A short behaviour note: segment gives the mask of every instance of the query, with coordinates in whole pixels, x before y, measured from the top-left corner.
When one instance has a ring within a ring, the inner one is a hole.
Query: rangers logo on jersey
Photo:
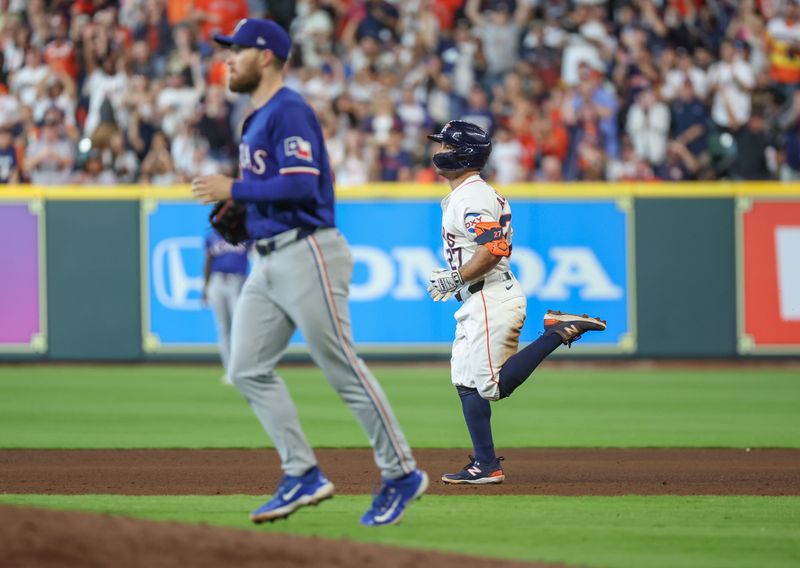
[[[311,162],[313,159],[311,143],[299,136],[292,136],[284,140],[284,152],[287,157],[291,156],[295,156],[300,159]]]

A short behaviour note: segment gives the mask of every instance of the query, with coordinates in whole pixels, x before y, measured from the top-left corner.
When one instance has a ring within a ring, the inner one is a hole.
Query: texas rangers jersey
[[[334,194],[332,176],[321,128],[311,108],[298,93],[284,86],[268,102],[256,110],[244,123],[240,151],[241,180],[233,183],[232,198],[247,203],[247,216],[246,227],[251,238],[258,239],[269,237],[294,228],[325,228],[334,226]]]
[[[456,270],[468,262],[482,244],[476,242],[482,227],[494,224],[499,224],[510,250],[512,236],[511,223],[511,210],[508,201],[500,195],[478,175],[472,175],[453,190],[441,203],[443,214],[442,236],[445,258],[451,269]],[[500,261],[485,277],[509,271],[509,263],[508,256],[502,256]]]

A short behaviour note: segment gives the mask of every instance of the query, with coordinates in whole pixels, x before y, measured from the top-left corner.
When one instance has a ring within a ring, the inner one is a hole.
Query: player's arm
[[[466,283],[480,279],[492,270],[500,261],[504,257],[510,256],[510,247],[506,241],[505,232],[499,222],[494,220],[488,210],[477,212],[468,209],[463,212],[465,237],[472,239],[479,245],[469,261],[457,269],[435,270],[431,276],[428,290],[434,301],[443,301],[448,299],[455,291]]]
[[[239,180],[233,183],[232,195],[235,200],[247,202],[298,203],[315,197],[321,165],[320,160],[324,148],[315,147],[317,136],[314,126],[315,117],[310,109],[297,105],[287,105],[275,116],[270,128],[274,142],[271,152],[279,164],[279,175],[265,180]]]
[[[479,247],[469,261],[462,266],[458,271],[463,282],[467,282],[479,280],[493,269],[500,261],[502,257],[494,254],[484,247]]]

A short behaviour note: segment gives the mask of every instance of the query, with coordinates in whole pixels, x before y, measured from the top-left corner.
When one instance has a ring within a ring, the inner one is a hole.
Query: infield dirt
[[[443,567],[502,568],[520,566],[547,568],[555,565],[520,563],[377,545],[199,526],[145,521],[112,516],[16,507],[0,507],[0,564],[18,567],[164,567],[269,566],[278,568],[345,567],[386,568],[432,566]],[[584,495],[663,494],[688,495],[800,495],[800,450],[776,449],[739,450],[721,449],[513,449],[504,452],[507,482],[497,486],[450,486],[434,481],[429,490],[430,494],[455,495],[467,492],[486,494]],[[278,458],[273,450],[0,450],[0,493],[166,495],[268,494],[274,489],[280,474]],[[370,494],[379,480],[370,450],[359,449],[317,450],[320,465],[336,485],[338,494]],[[442,472],[458,470],[466,462],[463,450],[417,450],[414,455],[435,481]]]

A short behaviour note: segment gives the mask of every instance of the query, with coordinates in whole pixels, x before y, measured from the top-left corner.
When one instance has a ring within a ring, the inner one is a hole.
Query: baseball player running
[[[245,279],[247,270],[247,247],[243,244],[234,245],[226,242],[217,231],[211,230],[205,238],[205,247],[203,300],[212,309],[217,330],[220,355],[225,373],[221,379],[224,384],[232,384],[228,372],[229,364],[231,323],[234,309]]]
[[[517,353],[520,333],[526,316],[526,298],[509,267],[512,246],[511,211],[509,203],[479,176],[491,153],[491,139],[479,126],[463,121],[451,121],[437,134],[427,136],[442,145],[431,158],[437,172],[448,180],[452,191],[442,202],[443,217],[442,234],[445,257],[450,267],[432,272],[428,291],[434,301],[444,301],[453,296],[463,305],[455,312],[456,329],[451,358],[451,378],[459,394],[465,419],[472,441],[474,454],[462,471],[443,475],[442,481],[451,484],[480,484],[501,483],[505,478],[499,459],[495,454],[491,426],[491,402],[506,398],[530,376],[538,365],[561,344],[569,345],[588,330],[602,331],[607,327],[604,320],[548,310],[544,317],[544,333],[534,342]]]
[[[417,468],[410,449],[379,384],[353,349],[347,299],[353,264],[350,248],[334,224],[334,195],[331,171],[320,126],[311,108],[298,93],[283,87],[283,68],[291,47],[290,36],[278,25],[270,20],[246,19],[239,22],[231,36],[217,35],[215,41],[231,48],[227,60],[230,90],[249,94],[255,110],[244,123],[240,151],[241,179],[235,181],[221,175],[202,176],[192,182],[193,195],[207,203],[230,198],[247,204],[246,227],[260,255],[246,281],[234,314],[229,375],[247,400],[280,454],[284,476],[270,500],[250,514],[255,523],[285,518],[301,507],[316,504],[333,496],[334,486],[322,473],[301,428],[296,408],[283,381],[274,371],[296,328],[300,328],[312,357],[367,433],[383,478],[382,487],[360,521],[367,526],[389,525],[399,522],[408,504],[427,490],[428,476]]]

